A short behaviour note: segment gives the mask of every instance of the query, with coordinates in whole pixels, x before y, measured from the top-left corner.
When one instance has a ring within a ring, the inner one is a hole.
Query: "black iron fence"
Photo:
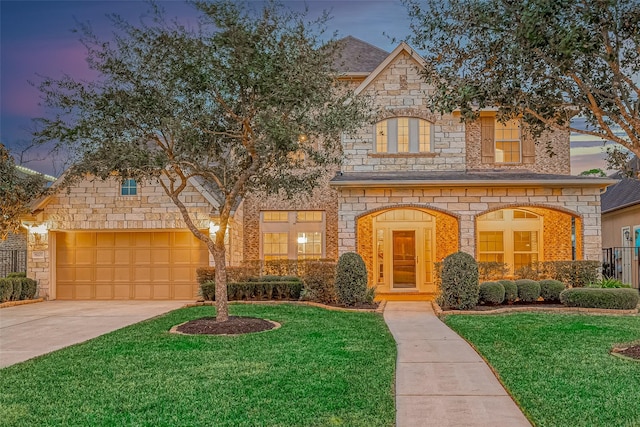
[[[6,277],[9,273],[20,272],[26,272],[27,262],[27,250],[0,250],[0,277]]]
[[[635,288],[640,288],[640,247],[614,247],[603,249],[603,276],[617,279],[624,283],[628,284]]]

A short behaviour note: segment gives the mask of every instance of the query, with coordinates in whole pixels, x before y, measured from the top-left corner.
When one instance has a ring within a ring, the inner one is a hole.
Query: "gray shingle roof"
[[[593,184],[606,186],[614,181],[608,178],[598,178],[583,176],[562,175],[554,174],[541,174],[524,171],[472,172],[407,171],[405,172],[362,172],[344,173],[336,175],[331,182],[338,185],[357,182],[383,185],[390,182],[399,183],[403,182],[417,184],[423,182],[426,186],[431,182],[467,182],[471,181],[480,182],[486,182],[487,185],[491,185],[492,181],[496,182],[513,184],[538,182],[557,183]]]
[[[605,193],[601,195],[601,209],[603,213],[636,204],[640,204],[640,179],[623,178],[615,184],[608,187]]]
[[[340,48],[340,55],[334,62],[335,67],[339,72],[348,73],[370,73],[381,63],[386,59],[389,53],[379,48],[352,36],[348,36],[337,41]]]

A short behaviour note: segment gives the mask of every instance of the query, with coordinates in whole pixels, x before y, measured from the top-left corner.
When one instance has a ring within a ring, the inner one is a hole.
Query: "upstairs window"
[[[137,195],[137,183],[135,179],[127,179],[121,183],[121,195],[124,196],[132,196]]]
[[[375,153],[423,153],[432,151],[432,142],[433,136],[430,122],[422,119],[409,117],[399,117],[380,121],[375,125],[374,140]]]
[[[490,117],[481,117],[481,153],[482,163],[491,164],[526,164],[535,162],[535,143],[532,138],[524,138],[521,129],[521,119],[516,119],[510,120],[505,123],[501,123],[495,116]]]

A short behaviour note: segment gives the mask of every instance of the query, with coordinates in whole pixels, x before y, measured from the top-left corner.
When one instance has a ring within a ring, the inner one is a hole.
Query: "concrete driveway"
[[[0,368],[4,367],[84,341],[181,307],[192,301],[47,301],[39,303],[0,309]]]

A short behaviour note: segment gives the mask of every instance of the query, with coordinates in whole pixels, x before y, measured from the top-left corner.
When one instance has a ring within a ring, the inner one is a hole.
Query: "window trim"
[[[494,122],[494,162],[497,164],[505,164],[509,165],[522,164],[523,162],[523,157],[522,128],[522,123],[520,119],[512,119],[508,121],[504,124],[500,122],[495,117]],[[518,146],[518,160],[509,162],[504,161],[500,161],[497,159],[498,153],[498,143],[504,143],[507,142],[517,142]],[[518,135],[517,139],[510,138],[506,139],[500,139],[497,137],[498,133],[498,127],[501,126],[507,129],[509,129],[511,133],[514,129],[506,126],[511,123],[517,123],[517,127]]]
[[[274,210],[269,210],[261,211],[259,217],[259,253],[260,259],[264,259],[264,237],[265,233],[287,233],[288,245],[288,252],[287,259],[298,259],[298,233],[312,233],[316,232],[320,233],[321,243],[321,253],[320,258],[326,258],[326,240],[327,236],[326,229],[326,212],[321,210],[311,209],[306,210],[284,210],[279,212],[287,212],[287,221],[279,222],[264,222],[264,212],[274,212]],[[321,221],[299,221],[296,215],[300,212],[307,212],[310,211],[316,211],[321,213]]]
[[[373,125],[373,149],[372,154],[379,156],[398,156],[396,157],[434,155],[434,123],[421,117],[411,116],[398,116],[380,120]],[[407,121],[407,140],[406,150],[399,151],[399,121]],[[421,144],[421,123],[427,123],[429,127],[428,144]],[[386,132],[384,139],[384,144],[380,144],[378,133],[382,129],[384,123],[386,123]],[[420,151],[423,146],[428,146],[429,151]],[[385,151],[381,150],[382,146],[386,147]]]
[[[138,184],[136,180],[132,178],[128,178],[121,182],[120,191],[120,196],[128,197],[129,196],[138,196]]]

